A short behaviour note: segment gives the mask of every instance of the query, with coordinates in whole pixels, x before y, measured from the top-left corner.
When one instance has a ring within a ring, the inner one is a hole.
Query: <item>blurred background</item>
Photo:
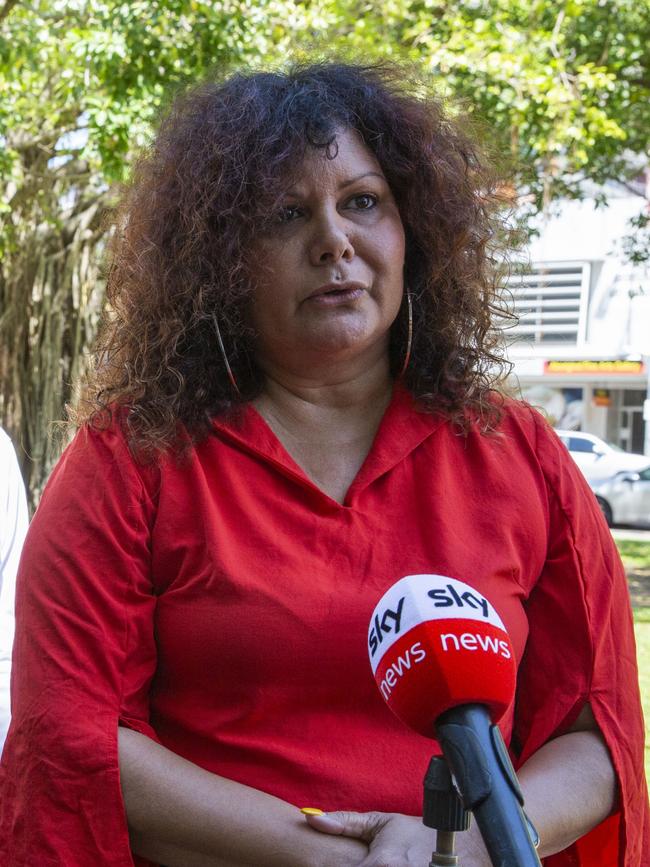
[[[650,524],[650,0],[460,0],[302,0],[0,0],[0,421],[14,445],[32,511],[65,440],[60,423],[85,365],[104,309],[105,251],[113,208],[138,152],[148,145],[155,121],[178,89],[208,74],[244,66],[276,65],[305,53],[341,52],[359,62],[391,57],[412,62],[432,76],[441,95],[475,120],[497,162],[506,167],[503,198],[526,239],[511,262],[508,286],[521,320],[508,333],[513,388],[544,410],[587,476],[610,523]],[[637,624],[644,695],[650,695],[650,534],[618,530],[615,535],[628,570]],[[637,512],[629,511],[633,491],[637,496]]]
[[[217,69],[275,64],[304,50],[341,51],[360,61],[393,58],[410,60],[431,73],[441,93],[478,120],[497,159],[511,167],[505,193],[530,240],[511,269],[510,285],[521,320],[510,334],[513,381],[531,402],[544,407],[557,427],[590,432],[630,452],[650,454],[648,383],[650,344],[649,196],[650,80],[650,0],[569,0],[555,3],[530,0],[376,0],[367,3],[348,0],[153,0],[125,2],[110,0],[0,0],[0,422],[14,442],[33,508],[62,445],[55,429],[88,355],[103,308],[103,256],[112,206],[139,149],[147,146],[157,116],[177,89]]]

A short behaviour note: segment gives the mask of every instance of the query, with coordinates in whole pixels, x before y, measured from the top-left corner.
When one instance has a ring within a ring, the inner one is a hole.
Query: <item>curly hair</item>
[[[264,383],[255,359],[255,336],[250,324],[249,308],[256,264],[251,259],[255,240],[277,212],[278,202],[309,148],[322,148],[330,158],[336,153],[336,131],[354,129],[380,164],[397,203],[406,234],[405,282],[413,297],[414,340],[404,384],[425,409],[441,413],[467,431],[469,417],[479,418],[484,430],[493,430],[499,420],[506,367],[499,329],[493,323],[511,318],[499,289],[499,248],[503,237],[498,180],[471,136],[447,116],[441,102],[403,67],[386,63],[364,66],[332,61],[293,66],[288,72],[240,72],[220,81],[209,80],[176,97],[163,119],[153,145],[136,163],[131,181],[117,208],[106,290],[111,310],[100,331],[95,364],[73,418],[78,423],[100,424],[116,407],[122,408],[132,446],[155,453],[188,439],[195,442],[209,434],[212,419],[259,395]],[[390,353],[393,372],[399,371],[405,353],[406,327],[403,311],[391,328]],[[241,394],[233,390],[217,343],[219,330]]]

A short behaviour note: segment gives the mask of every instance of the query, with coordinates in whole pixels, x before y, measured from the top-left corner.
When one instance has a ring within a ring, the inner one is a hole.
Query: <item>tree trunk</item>
[[[10,249],[0,267],[0,422],[14,442],[27,488],[31,508],[36,507],[48,475],[68,440],[64,424],[65,406],[72,396],[73,387],[88,362],[88,354],[95,337],[103,306],[104,290],[101,268],[105,237],[102,218],[109,199],[108,190],[85,199],[79,198],[67,218],[46,219],[38,195],[26,197],[24,188],[20,191],[22,201],[13,213],[9,227],[13,232]],[[59,185],[45,183],[39,189],[40,195],[51,193]]]

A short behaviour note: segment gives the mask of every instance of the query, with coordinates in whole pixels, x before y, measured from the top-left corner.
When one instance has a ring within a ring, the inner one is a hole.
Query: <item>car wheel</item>
[[[599,505],[604,516],[608,526],[611,527],[613,524],[613,518],[612,511],[610,506],[605,500],[600,497],[596,497],[597,501]]]

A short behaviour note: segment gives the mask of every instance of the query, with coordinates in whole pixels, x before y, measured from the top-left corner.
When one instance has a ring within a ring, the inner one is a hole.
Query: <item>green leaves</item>
[[[304,0],[36,0],[15,4],[7,0],[0,16],[0,417],[37,462],[30,470],[34,497],[58,451],[47,436],[47,422],[61,416],[94,335],[103,304],[101,269],[106,208],[111,208],[119,182],[127,179],[137,153],[149,143],[158,118],[177,90],[214,72],[241,67],[281,66],[289,57],[306,59],[314,48],[324,57],[336,52],[365,64],[383,58],[402,58],[426,72],[452,106],[479,119],[494,153],[512,166],[512,186],[525,195],[531,213],[554,197],[580,195],[581,182],[631,178],[648,161],[650,120],[650,0]],[[634,262],[648,258],[650,221],[640,199],[639,215],[625,251]]]
[[[487,120],[499,146],[511,149],[521,179],[539,198],[576,173],[599,180],[621,173],[620,147],[639,153],[647,152],[650,123],[650,5],[649,0],[571,0],[562,4],[525,0],[466,0],[449,4],[438,0],[384,0],[380,2],[269,0],[158,0],[129,2],[74,0],[37,0],[28,7],[17,5],[0,26],[0,79],[5,97],[0,112],[0,133],[11,142],[19,131],[51,143],[56,130],[86,126],[88,139],[84,154],[109,183],[126,177],[133,150],[144,145],[159,112],[175,90],[217,68],[282,62],[288,53],[313,45],[352,52],[364,61],[387,56],[410,58],[439,78],[441,91],[462,101],[467,110]],[[562,170],[547,168],[561,156]]]

